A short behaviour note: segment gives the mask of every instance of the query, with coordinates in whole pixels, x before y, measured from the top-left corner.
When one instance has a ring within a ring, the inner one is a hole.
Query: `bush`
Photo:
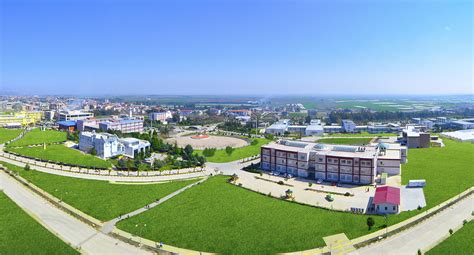
[[[25,172],[26,171],[29,171],[31,168],[29,164],[26,164],[24,167]]]
[[[214,148],[205,148],[202,153],[205,157],[211,157],[215,155],[216,149]]]
[[[278,181],[277,184],[282,185],[284,185],[284,182],[282,181]]]
[[[310,187],[312,187],[313,183],[309,182],[308,185]]]
[[[253,145],[254,146],[258,144],[258,140],[255,139],[251,141],[251,145]]]
[[[449,234],[452,235],[453,234],[453,230],[451,229],[449,229]]]
[[[345,196],[349,196],[352,195],[348,192],[347,192],[343,195]]]
[[[226,153],[229,155],[231,155],[234,150],[235,149],[230,146],[227,146],[225,149]]]

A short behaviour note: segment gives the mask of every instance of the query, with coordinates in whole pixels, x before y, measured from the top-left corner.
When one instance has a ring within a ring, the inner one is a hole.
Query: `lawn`
[[[26,133],[24,137],[8,145],[17,147],[38,144],[47,143],[55,143],[62,142],[66,141],[67,137],[67,133],[65,132],[53,130],[48,130],[42,131],[41,129],[37,128],[36,128],[27,133]]]
[[[177,197],[149,211],[119,223],[119,228],[151,239],[180,247],[210,252],[242,254],[269,254],[301,250],[324,246],[322,237],[343,232],[351,239],[368,233],[366,222],[367,216],[336,212],[282,201],[252,192],[226,183],[226,177],[215,177],[198,186],[184,192]],[[474,158],[467,155],[474,155],[474,144],[460,143],[445,139],[446,148],[412,149],[408,152],[409,163],[403,166],[403,182],[407,183],[409,179],[426,179],[425,195],[428,207],[387,217],[388,225],[392,225],[415,215],[448,199],[472,186],[474,182]],[[376,223],[374,230],[378,230],[385,222],[383,217],[373,216]],[[135,224],[147,222],[147,228],[137,234]]]
[[[18,136],[23,130],[24,129],[10,129],[0,128],[0,144],[2,144]]]
[[[111,163],[109,161],[103,160],[99,158],[65,146],[62,144],[54,144],[50,145],[47,145],[45,150],[43,146],[29,147],[18,147],[8,148],[7,151],[14,152],[26,156],[33,157],[45,160],[48,160],[87,167],[106,168],[111,167]]]
[[[374,133],[363,132],[359,133],[333,133],[328,135],[330,138],[331,136],[338,137],[376,137],[383,136],[381,137],[394,136],[398,136],[398,134],[392,133]]]
[[[11,170],[19,172],[22,177],[54,196],[62,200],[66,203],[95,218],[104,221],[110,220],[121,215],[138,209],[183,187],[197,181],[197,180],[174,181],[156,184],[115,184],[105,181],[81,179],[50,174],[32,170],[26,172],[23,168],[3,162],[0,163]]]
[[[0,230],[0,254],[42,254],[46,255],[53,254],[80,254],[37,222],[19,207],[8,197],[4,193],[0,191]]]
[[[402,183],[407,184],[410,179],[426,179],[426,186],[424,190],[425,197],[427,201],[427,205],[431,207],[440,203],[473,186],[474,182],[474,144],[458,142],[447,139],[442,139],[447,147],[441,148],[417,149],[408,149],[408,163],[402,166]]]
[[[474,244],[473,240],[474,234],[474,223],[471,221],[466,224],[459,230],[442,242],[424,254],[431,255],[443,255],[448,254],[465,255],[469,255],[473,254],[474,248]]]
[[[365,145],[369,143],[372,139],[372,138],[355,137],[353,138],[348,137],[346,138],[323,138],[316,141],[316,142],[321,143],[333,144],[346,145]]]
[[[211,157],[206,157],[207,161],[209,162],[222,163],[229,162],[249,157],[260,154],[260,150],[261,146],[270,142],[272,140],[270,140],[263,138],[254,138],[259,142],[255,145],[250,145],[243,147],[234,149],[234,150],[229,156],[224,149],[220,150],[216,150],[215,154]],[[196,150],[196,151],[199,155],[203,155],[201,150]]]

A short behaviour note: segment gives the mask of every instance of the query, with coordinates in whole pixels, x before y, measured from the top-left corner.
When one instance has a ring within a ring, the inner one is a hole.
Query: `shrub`
[[[453,234],[453,230],[451,229],[449,229],[449,234],[452,235]]]
[[[29,164],[26,164],[24,167],[25,172],[26,171],[29,171],[31,168]]]
[[[352,195],[348,192],[347,192],[343,195],[345,196],[349,196]]]
[[[251,141],[251,145],[253,145],[254,146],[258,144],[258,140],[255,139]]]
[[[229,155],[231,155],[234,150],[231,146],[227,146],[225,149],[226,153]]]
[[[375,225],[375,221],[372,217],[368,217],[367,220],[367,225],[369,229],[369,230]]]
[[[308,184],[309,187],[312,187],[313,184],[310,182]]]
[[[282,185],[284,185],[284,182],[282,181],[278,181],[277,184]]]

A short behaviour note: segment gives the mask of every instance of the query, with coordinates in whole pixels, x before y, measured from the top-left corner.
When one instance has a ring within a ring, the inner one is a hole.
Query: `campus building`
[[[105,133],[85,132],[81,132],[79,136],[79,149],[87,153],[90,153],[91,149],[95,148],[98,156],[104,159],[116,156],[123,155],[133,158],[140,152],[145,153],[150,147],[150,142],[142,140],[133,138],[125,138],[121,139],[117,136],[112,134]]]
[[[406,157],[407,149],[397,144],[388,144],[382,143],[363,146],[335,145],[283,140],[280,140],[261,147],[261,168],[266,171],[275,171],[281,173],[285,173],[300,177],[311,179],[321,179],[326,181],[359,184],[369,184],[375,182],[375,177],[379,174],[386,173],[390,175],[400,175],[401,163],[406,162],[401,158]]]
[[[144,131],[143,120],[137,119],[119,119],[117,120],[112,120],[104,121],[99,123],[99,129],[104,131],[111,130],[119,131],[122,133],[129,133],[138,132],[140,133]]]
[[[405,145],[409,148],[429,148],[431,143],[431,137],[430,133],[426,132],[426,127],[424,126],[407,125],[403,131],[402,130],[401,145]]]
[[[88,119],[94,117],[94,114],[90,112],[85,112],[77,110],[73,110],[69,111],[70,110],[64,110],[66,111],[61,111],[57,113],[57,120],[60,121],[77,120],[81,120]]]
[[[165,111],[163,112],[154,112],[149,114],[148,116],[150,120],[155,121],[166,122],[170,119],[172,119],[172,112],[170,111]]]
[[[376,187],[375,195],[373,199],[372,210],[373,211],[378,214],[398,214],[400,207],[400,189],[395,187],[387,186],[381,187]]]
[[[39,111],[23,111],[19,112],[15,112],[8,114],[0,114],[0,127],[13,127],[24,126],[36,123],[40,121],[42,121],[41,120],[43,116],[43,112]]]

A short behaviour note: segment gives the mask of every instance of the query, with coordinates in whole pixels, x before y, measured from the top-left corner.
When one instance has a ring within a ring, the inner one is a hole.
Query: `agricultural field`
[[[339,108],[350,109],[357,109],[361,110],[364,109],[368,109],[376,111],[418,111],[429,110],[437,106],[432,103],[428,103],[421,101],[399,100],[340,100],[335,102],[335,107]]]
[[[41,129],[37,128],[31,131],[27,133],[26,133],[24,137],[10,144],[9,143],[9,147],[17,147],[47,143],[45,144],[53,143],[57,143],[66,141],[67,137],[67,133],[65,132],[53,130],[48,130],[42,131]]]
[[[342,138],[325,138],[319,139],[315,142],[322,143],[332,144],[345,145],[365,145],[369,143],[372,139],[373,138],[356,137],[350,138],[352,137],[346,137]]]
[[[336,212],[297,204],[272,198],[228,184],[226,176],[219,176],[210,179],[202,184],[184,192],[172,200],[142,214],[119,223],[118,227],[124,230],[150,239],[185,248],[211,252],[238,254],[270,254],[308,249],[323,246],[323,236],[344,232],[350,239],[370,233],[366,225],[367,216]],[[445,140],[446,148],[414,149],[408,152],[409,162],[403,166],[403,183],[407,183],[409,179],[426,179],[425,195],[428,207],[387,217],[387,224],[392,225],[422,212],[464,191],[474,183],[474,158],[465,155],[474,155],[474,144],[462,143]],[[372,216],[375,220],[375,225],[371,231],[383,229],[386,222],[384,218],[379,216]],[[147,222],[147,228],[137,233],[135,224]]]
[[[447,254],[466,255],[471,255],[474,250],[474,243],[472,239],[474,235],[474,223],[471,221],[467,223],[460,229],[441,243],[436,246],[424,254],[431,255],[443,255]]]
[[[128,213],[167,195],[185,186],[197,181],[197,179],[169,182],[154,184],[116,184],[105,181],[81,179],[50,174],[32,170],[26,171],[22,168],[5,162],[0,162],[4,166],[10,170],[18,172],[21,176],[45,191],[68,204],[93,217],[102,221],[110,220],[122,214]]]
[[[49,160],[62,163],[78,165],[84,167],[108,168],[112,166],[110,162],[94,156],[87,154],[75,149],[69,148],[61,144],[53,144],[51,145],[47,145],[45,150],[43,146],[27,147],[18,147],[8,148],[7,151],[17,153],[26,156],[33,157],[45,160]]]
[[[257,138],[252,140],[258,140],[258,143],[239,148],[235,148],[230,155],[223,149],[221,150],[216,150],[214,155],[210,157],[206,157],[207,161],[209,162],[222,163],[229,162],[249,157],[260,154],[260,150],[261,146],[266,144],[272,141],[264,138],[263,138]],[[195,151],[198,155],[202,155],[202,150],[197,150]]]
[[[11,140],[19,135],[24,130],[22,129],[10,129],[0,128],[0,144],[2,144],[6,142]]]
[[[4,193],[0,191],[0,230],[0,254],[42,254],[46,255],[53,254],[80,254],[37,222],[18,206],[8,197]]]

